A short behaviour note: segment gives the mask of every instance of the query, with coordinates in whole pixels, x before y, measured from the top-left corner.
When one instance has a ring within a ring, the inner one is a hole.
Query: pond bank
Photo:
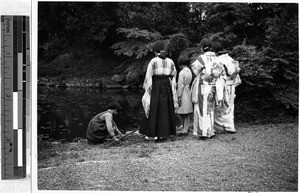
[[[248,124],[237,124],[237,133],[233,135],[223,133],[219,130],[217,137],[211,140],[202,141],[191,135],[184,137],[179,137],[174,141],[162,143],[156,143],[144,141],[143,137],[136,133],[129,136],[119,143],[108,146],[107,144],[88,146],[84,140],[78,140],[78,142],[62,144],[63,143],[52,144],[45,142],[39,143],[38,162],[38,190],[93,190],[140,191],[298,191],[298,123],[284,123],[279,124],[252,125]]]
[[[55,78],[49,78],[39,77],[38,84],[40,86],[57,87],[61,87],[82,88],[86,88],[107,89],[131,89],[129,88],[141,89],[142,87],[143,86],[139,83],[129,83],[125,80],[125,76],[121,75],[115,75],[110,78],[109,77],[93,78],[79,78],[67,79],[67,80],[54,77]]]

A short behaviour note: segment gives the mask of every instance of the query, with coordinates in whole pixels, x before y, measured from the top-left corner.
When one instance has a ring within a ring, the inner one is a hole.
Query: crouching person
[[[113,137],[111,138],[115,141],[119,141],[120,137],[124,136],[123,135],[118,129],[113,119],[113,116],[117,115],[119,110],[121,110],[121,106],[117,103],[110,103],[107,110],[98,114],[92,118],[88,125],[87,130],[86,137],[89,145],[90,144],[97,144],[105,142],[108,137]]]

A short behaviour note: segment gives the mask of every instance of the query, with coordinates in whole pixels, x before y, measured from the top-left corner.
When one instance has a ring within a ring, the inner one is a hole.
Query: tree
[[[53,57],[59,53],[57,51],[71,50],[75,51],[77,49],[82,50],[83,48],[88,49],[88,48],[92,49],[96,46],[99,46],[99,43],[103,43],[113,35],[111,32],[115,25],[114,21],[116,20],[114,11],[116,8],[117,3],[100,2],[102,3],[73,3],[61,2],[57,3],[43,2],[39,2],[39,19],[38,23],[39,33],[39,48],[40,53],[39,58],[44,59],[53,60]]]
[[[298,8],[297,4],[269,3],[264,4],[250,3],[209,3],[205,8],[203,26],[205,30],[205,35],[213,39],[221,42],[233,55],[240,62],[242,70],[241,74],[244,81],[243,87],[246,91],[252,89],[268,91],[275,99],[280,101],[290,109],[298,110],[298,94]],[[288,93],[282,92],[286,90],[290,91]]]
[[[129,29],[132,28],[137,28],[152,31],[156,31],[160,32],[163,36],[172,34],[177,33],[180,31],[184,31],[189,25],[188,24],[189,17],[188,16],[189,12],[188,3],[161,2],[140,2],[132,3],[124,2],[118,4],[118,8],[117,15],[120,20],[120,27]]]
[[[120,42],[117,42],[110,47],[116,51],[113,52],[117,55],[125,55],[129,57],[133,56],[137,59],[141,58],[149,53],[149,51],[152,51],[152,47],[154,42],[162,38],[161,34],[158,32],[151,32],[147,30],[141,30],[137,28],[126,29],[124,28],[119,28],[117,30],[119,34],[124,34],[125,38],[125,40]]]
[[[232,47],[237,44],[241,44],[246,38],[246,43],[250,43],[249,34],[246,32],[249,26],[253,25],[253,15],[251,7],[248,3],[211,3],[207,5],[205,13],[205,20],[204,27],[207,31],[209,35],[214,34],[222,43],[225,47]]]
[[[243,83],[239,88],[246,92],[259,91],[268,91],[270,97],[280,101],[290,109],[298,109],[298,72],[299,55],[298,44],[298,4],[294,3],[224,3],[148,2],[91,2],[87,3],[79,2],[39,2],[39,19],[38,23],[39,37],[39,68],[46,74],[50,69],[57,74],[64,72],[68,67],[73,69],[89,60],[90,69],[95,69],[90,66],[101,66],[106,59],[100,61],[101,57],[107,53],[114,53],[113,59],[120,61],[121,65],[129,58],[130,60],[124,68],[131,77],[139,78],[151,55],[152,43],[159,39],[163,39],[169,42],[169,49],[170,57],[176,62],[180,53],[186,53],[190,56],[196,56],[199,52],[197,45],[204,36],[209,37],[214,40],[220,41],[233,57],[239,61],[242,69],[241,75]],[[75,76],[81,68],[74,71]]]
[[[298,4],[273,4],[269,5],[263,4],[259,4],[258,8],[259,10],[268,14],[268,17],[262,18],[260,24],[264,27],[265,31],[265,44],[267,47],[265,55],[269,63],[273,64],[273,66],[276,66],[276,70],[274,76],[276,87],[273,92],[276,99],[282,102],[287,108],[291,110],[298,111],[298,107],[299,77],[299,52],[298,48],[299,44],[298,37]]]

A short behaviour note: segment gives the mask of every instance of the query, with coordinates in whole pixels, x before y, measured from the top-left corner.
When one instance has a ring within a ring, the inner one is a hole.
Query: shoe
[[[167,142],[169,140],[166,138],[159,138],[155,140],[156,143],[160,143]]]
[[[153,141],[157,140],[157,137],[151,137],[145,136],[144,140],[145,139],[147,141]]]
[[[210,139],[206,136],[199,136],[200,141],[201,140],[203,140]]]
[[[176,135],[181,136],[188,136],[188,133],[179,133]]]
[[[225,131],[226,133],[231,134],[235,134],[236,132],[237,131],[233,131],[227,130],[229,131]]]
[[[210,138],[209,136],[209,139],[212,139],[216,137],[215,133],[214,136],[213,134]]]

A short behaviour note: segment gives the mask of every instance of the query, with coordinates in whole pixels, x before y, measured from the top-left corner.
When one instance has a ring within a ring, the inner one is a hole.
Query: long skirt
[[[215,86],[213,85],[204,85],[200,84],[199,86],[198,103],[194,103],[194,119],[193,130],[193,134],[198,136],[201,137],[211,137],[215,135],[214,124],[214,118],[215,98]]]
[[[169,78],[169,76],[155,76],[155,74],[152,78],[152,87],[150,105],[149,119],[144,115],[141,122],[140,133],[141,133],[149,137],[163,137],[165,138],[171,135],[176,135],[175,115],[174,110],[173,95]]]
[[[235,90],[235,85],[229,85],[231,86],[227,86],[228,90],[229,97],[229,101],[228,103],[229,107],[227,107],[223,104],[219,107],[215,109],[215,117],[214,124],[215,128],[219,129],[223,129],[226,131],[228,131],[235,132],[234,119],[234,108]]]

